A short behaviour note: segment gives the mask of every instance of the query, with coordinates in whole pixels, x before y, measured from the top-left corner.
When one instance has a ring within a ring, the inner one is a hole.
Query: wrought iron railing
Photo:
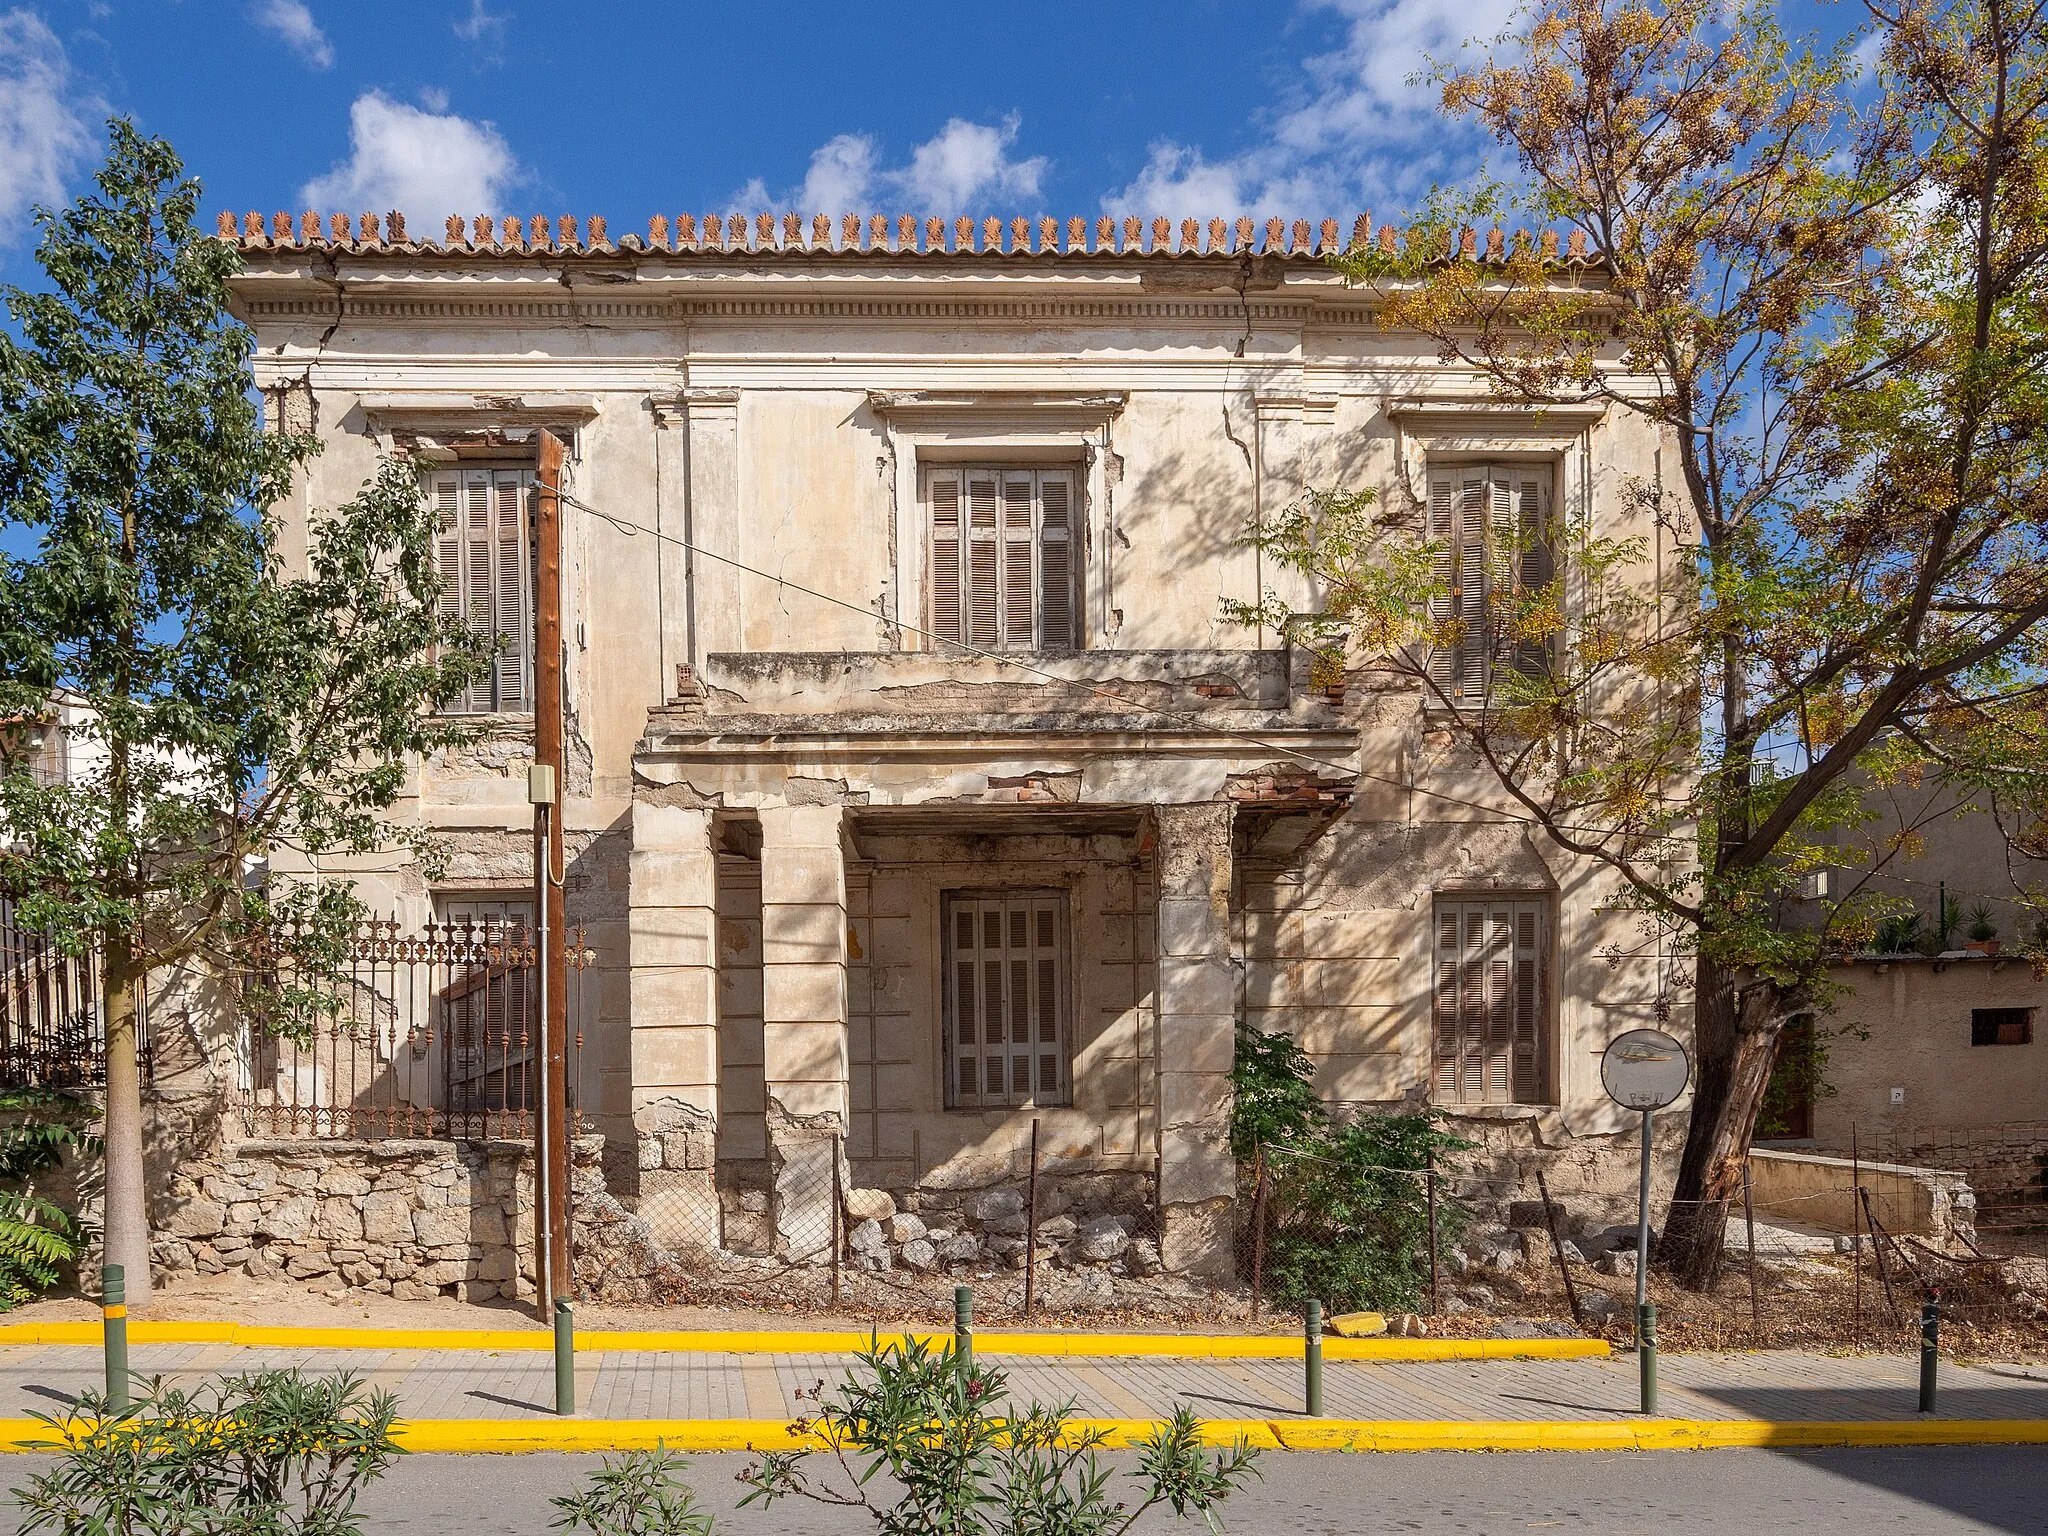
[[[0,896],[0,1089],[93,1087],[105,1081],[100,958],[94,947],[74,952],[59,944],[52,934],[20,924],[13,901]],[[147,986],[137,1001],[144,1066],[148,1064]]]
[[[295,1011],[299,1024],[288,1031],[253,1018],[246,1036],[246,1125],[251,1134],[277,1137],[350,1138],[524,1139],[533,1133],[541,1036],[537,934],[517,918],[434,922],[409,932],[393,919],[367,921],[347,940],[341,960],[314,966],[290,958],[300,951],[288,935],[272,946],[260,989],[301,988],[321,1001]],[[566,1090],[572,1111],[581,1100],[582,976],[596,960],[579,927],[569,933],[567,983],[570,1009]]]

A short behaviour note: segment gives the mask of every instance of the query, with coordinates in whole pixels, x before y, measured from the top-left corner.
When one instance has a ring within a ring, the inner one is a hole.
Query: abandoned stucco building
[[[1474,505],[1510,493],[1553,525],[1643,538],[1646,583],[1674,537],[1631,514],[1622,481],[1658,473],[1656,432],[1624,411],[1506,408],[1415,338],[1381,331],[1370,298],[1330,270],[1340,226],[881,219],[684,218],[613,240],[601,220],[455,221],[432,243],[392,219],[223,219],[247,266],[233,287],[273,409],[323,442],[283,513],[291,527],[351,496],[383,454],[409,454],[449,519],[444,561],[458,600],[511,636],[531,634],[525,522],[539,428],[567,443],[564,551],[570,916],[586,925],[596,1000],[575,1092],[656,1233],[800,1253],[819,1229],[789,1169],[838,1131],[856,1184],[899,1192],[976,1190],[1015,1179],[1033,1118],[1049,1176],[1102,1181],[1155,1232],[1168,1270],[1227,1274],[1235,1216],[1227,1125],[1235,1022],[1296,1035],[1337,1106],[1440,1104],[1499,1152],[1552,1152],[1566,1182],[1602,1182],[1599,1151],[1633,1124],[1599,1090],[1602,1042],[1671,1012],[1673,977],[1598,874],[1532,837],[1478,766],[1453,759],[1414,691],[1322,677],[1276,633],[1226,621],[1225,599],[1318,600],[1240,538],[1314,486],[1367,487],[1412,512],[1438,482]],[[407,866],[364,872],[372,902],[409,919],[515,907],[531,874],[529,645],[522,637],[468,707],[490,726],[486,745],[418,768],[405,811],[443,834],[452,862],[432,884]],[[1576,248],[1556,265],[1560,283],[1598,281]],[[650,1153],[680,1127],[704,1156]]]

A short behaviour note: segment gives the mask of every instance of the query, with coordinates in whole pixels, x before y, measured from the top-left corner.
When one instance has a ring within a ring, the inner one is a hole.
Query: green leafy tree
[[[402,837],[384,817],[403,785],[406,758],[459,740],[458,730],[432,714],[488,665],[486,647],[438,609],[432,518],[405,469],[388,464],[349,506],[315,519],[299,574],[286,571],[269,508],[283,498],[314,440],[265,427],[249,369],[251,338],[225,311],[236,252],[197,230],[199,191],[169,146],[116,119],[95,190],[61,212],[38,211],[45,291],[4,290],[14,333],[0,333],[0,523],[28,531],[32,551],[0,557],[0,718],[33,716],[61,686],[85,704],[91,769],[70,784],[38,785],[19,763],[0,778],[0,816],[13,842],[0,859],[0,891],[12,898],[17,922],[46,929],[70,952],[101,952],[106,1060],[106,1259],[125,1266],[132,1295],[147,1292],[149,1241],[143,1182],[137,1003],[143,977],[165,966],[202,965],[228,983],[260,972],[253,957],[288,912],[308,975],[330,960],[356,904],[346,884],[307,882],[281,894],[250,883],[250,866],[283,846],[311,856],[364,852]],[[285,1031],[318,998],[312,987],[257,999]]]
[[[1384,325],[1419,332],[1518,406],[1606,406],[1611,420],[1646,422],[1660,443],[1659,473],[1602,487],[1600,516],[1565,508],[1542,537],[1512,518],[1490,524],[1482,551],[1453,551],[1423,504],[1334,489],[1308,499],[1263,538],[1277,559],[1317,578],[1329,602],[1305,617],[1270,599],[1239,617],[1288,627],[1411,690],[1448,735],[1450,758],[1491,772],[1508,807],[1558,847],[1604,869],[1647,928],[1692,957],[1696,1073],[1686,1148],[1658,1255],[1684,1285],[1710,1286],[1781,1029],[1828,1001],[1827,965],[1892,909],[1866,881],[1919,838],[1925,819],[1865,837],[1870,790],[1930,784],[1928,820],[1989,792],[2037,808],[2048,758],[2042,706],[2048,606],[2047,358],[2048,35],[2040,8],[1987,0],[1872,1],[1881,66],[1862,76],[1847,47],[1822,55],[1786,39],[1769,5],[1698,0],[1539,0],[1511,47],[1436,72],[1447,111],[1479,123],[1514,159],[1514,186],[1436,198],[1396,250],[1355,249],[1340,264],[1377,294]],[[1786,917],[1809,872],[1847,865],[1850,879]],[[1450,687],[1440,657],[1476,650],[1481,688]],[[1524,221],[1583,241],[1590,262],[1546,239],[1487,230]],[[1484,613],[1459,598],[1457,574],[1484,571]]]
[[[1106,1435],[1072,1424],[1071,1404],[1006,1412],[1007,1382],[1002,1372],[962,1361],[946,1346],[935,1349],[915,1339],[870,1348],[857,1356],[862,1371],[850,1375],[797,1430],[823,1436],[827,1450],[772,1453],[740,1474],[750,1490],[741,1504],[768,1506],[788,1497],[869,1513],[884,1536],[1122,1536],[1153,1508],[1198,1514],[1218,1530],[1217,1508],[1255,1473],[1256,1451],[1240,1443],[1212,1454],[1203,1448],[1200,1425],[1185,1405],[1137,1445],[1138,1465],[1130,1474],[1142,1496],[1128,1502],[1113,1498],[1111,1474],[1098,1459]]]

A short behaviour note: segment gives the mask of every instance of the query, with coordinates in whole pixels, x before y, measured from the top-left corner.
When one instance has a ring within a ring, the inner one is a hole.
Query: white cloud
[[[1049,162],[1043,155],[1014,160],[1009,153],[1018,138],[1022,120],[1013,112],[998,125],[976,124],[960,118],[950,119],[935,136],[914,148],[907,164],[894,168],[879,167],[876,141],[864,134],[840,134],[814,151],[803,184],[780,196],[770,193],[762,178],[753,178],[732,196],[732,206],[748,209],[833,214],[871,210],[883,202],[900,205],[903,211],[951,216],[998,201],[1009,206],[1038,197]]]
[[[460,39],[476,48],[488,63],[501,62],[507,26],[511,18],[510,13],[494,13],[488,10],[484,0],[471,0],[468,15],[452,23],[452,30]]]
[[[346,212],[398,210],[421,222],[420,233],[433,233],[430,224],[449,214],[471,215],[499,211],[503,196],[523,175],[509,146],[491,124],[420,110],[371,91],[358,97],[350,109],[350,157],[304,186],[301,195],[308,206]]]
[[[830,213],[862,211],[875,174],[875,147],[872,139],[856,134],[841,134],[815,150],[799,196],[802,209]]]
[[[22,8],[0,14],[0,243],[17,237],[31,204],[57,205],[63,201],[65,176],[92,150],[93,140],[70,98],[70,64],[61,42],[36,15]]]
[[[1006,154],[1017,138],[1022,119],[1012,112],[998,128],[951,118],[937,136],[914,148],[909,166],[889,177],[921,211],[955,215],[991,196],[1011,202],[1036,198],[1049,161],[1041,155],[1014,162]]]
[[[1303,60],[1301,77],[1279,112],[1259,122],[1257,142],[1233,155],[1212,161],[1197,147],[1166,139],[1153,145],[1146,166],[1132,182],[1102,198],[1104,211],[1117,215],[1217,216],[1338,214],[1415,199],[1434,181],[1458,173],[1468,161],[1474,137],[1438,116],[1436,90],[1420,78],[1432,58],[1448,63],[1467,40],[1495,37],[1511,23],[1519,0],[1307,0],[1311,9],[1333,12],[1345,22],[1339,47]]]
[[[256,24],[279,35],[306,63],[317,69],[326,69],[333,64],[335,55],[332,45],[303,0],[260,0],[252,9],[251,17]]]

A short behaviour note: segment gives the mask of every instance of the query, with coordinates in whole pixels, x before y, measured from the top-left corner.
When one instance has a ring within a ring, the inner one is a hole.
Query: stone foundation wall
[[[531,1300],[533,1291],[531,1147],[517,1142],[279,1140],[242,1142],[180,1168],[155,1200],[156,1262],[164,1271],[218,1274],[235,1268],[257,1277],[280,1275],[411,1299],[445,1295],[468,1301]],[[573,1143],[572,1242],[580,1296],[607,1301],[668,1300],[684,1293],[683,1265],[656,1242],[646,1225],[604,1190],[602,1137],[588,1134]]]
[[[530,1148],[509,1142],[275,1140],[240,1142],[212,1160],[190,1162],[180,1169],[158,1202],[156,1260],[164,1270],[216,1274],[237,1267],[258,1278],[281,1274],[417,1300],[441,1294],[472,1301],[532,1295]]]

